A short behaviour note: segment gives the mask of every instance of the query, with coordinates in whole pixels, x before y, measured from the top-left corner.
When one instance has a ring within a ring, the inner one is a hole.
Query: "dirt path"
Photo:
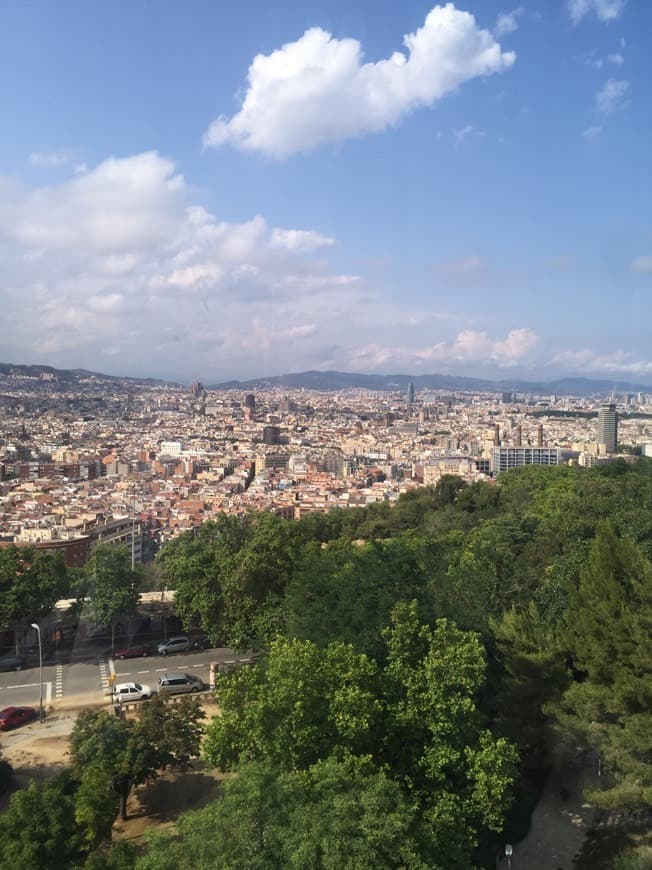
[[[595,810],[583,799],[583,790],[588,786],[596,784],[596,775],[588,763],[561,761],[551,771],[540,801],[533,814],[530,830],[525,839],[515,846],[511,864],[512,870],[572,870],[575,858],[581,849],[593,821]],[[502,868],[508,867],[507,862],[503,860]]]

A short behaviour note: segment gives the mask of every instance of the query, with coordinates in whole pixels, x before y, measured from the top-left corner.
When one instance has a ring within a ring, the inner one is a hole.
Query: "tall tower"
[[[617,431],[618,425],[616,408],[616,404],[607,403],[603,403],[600,407],[598,415],[597,430],[597,443],[605,445],[606,454],[616,453],[617,447]]]
[[[407,400],[410,405],[414,404],[415,400],[415,388],[413,382],[410,382],[408,386]]]

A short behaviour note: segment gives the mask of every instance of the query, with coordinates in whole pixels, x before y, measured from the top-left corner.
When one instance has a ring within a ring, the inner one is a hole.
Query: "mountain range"
[[[652,392],[650,385],[622,381],[569,377],[548,381],[529,381],[512,378],[497,381],[472,377],[438,374],[411,375],[407,374],[374,374],[313,370],[239,381],[233,380],[212,384],[206,388],[212,390],[260,390],[277,388],[337,391],[348,389],[362,389],[378,391],[406,391],[412,382],[416,391],[437,390],[476,392],[495,392],[508,391],[541,395],[607,396],[613,392],[622,393]],[[179,384],[161,379],[109,375],[83,369],[58,369],[48,365],[0,363],[0,377],[17,376],[37,378],[46,373],[51,374],[61,381],[73,383],[93,378],[128,385],[162,385],[179,386]]]

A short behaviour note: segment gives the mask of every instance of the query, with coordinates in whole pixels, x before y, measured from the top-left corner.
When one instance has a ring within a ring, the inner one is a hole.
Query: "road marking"
[[[44,684],[46,688],[46,692],[45,703],[50,704],[52,700],[52,681],[48,681]]]
[[[58,700],[63,697],[63,665],[59,663],[56,667],[55,682],[55,696]]]
[[[19,689],[26,688],[39,687],[40,683],[36,682],[37,683],[25,684],[8,685],[3,688],[11,689]]]
[[[158,669],[155,669],[156,672],[163,672],[167,670],[167,668],[162,668]]]
[[[151,672],[148,670],[146,671],[140,671],[136,673],[138,674],[147,674]]]
[[[196,664],[191,667],[199,668],[206,667],[206,665],[204,664]]]

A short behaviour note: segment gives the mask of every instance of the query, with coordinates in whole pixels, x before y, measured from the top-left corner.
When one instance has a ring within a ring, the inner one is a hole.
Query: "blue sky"
[[[111,373],[205,380],[271,375],[310,368],[413,373],[441,372],[530,377],[582,374],[652,382],[652,220],[650,206],[652,5],[634,0],[555,0],[515,3],[474,0],[439,6],[422,2],[256,2],[37,2],[6,0],[0,8],[0,103],[4,115],[0,143],[0,289],[5,317],[0,360],[86,367]]]

